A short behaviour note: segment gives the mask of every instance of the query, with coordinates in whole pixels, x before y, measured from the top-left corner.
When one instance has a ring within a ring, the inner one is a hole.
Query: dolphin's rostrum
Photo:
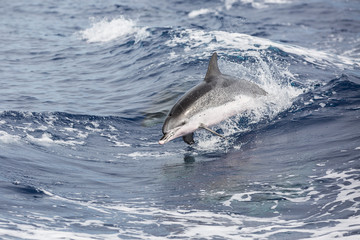
[[[217,135],[221,136],[221,135],[208,128],[238,113],[230,109],[222,108],[222,112],[213,112],[219,110],[218,107],[224,106],[228,103],[235,101],[235,97],[241,95],[246,95],[252,97],[266,95],[265,91],[257,85],[248,81],[240,79],[227,75],[221,73],[218,67],[217,60],[217,53],[215,52],[211,57],[206,75],[202,82],[190,90],[178,100],[171,110],[166,119],[162,128],[163,136],[158,143],[164,144],[175,138],[182,136],[184,141],[189,144],[194,144],[193,133],[199,128],[203,128]]]

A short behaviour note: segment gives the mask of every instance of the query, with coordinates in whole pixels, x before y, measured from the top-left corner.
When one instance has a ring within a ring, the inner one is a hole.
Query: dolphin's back
[[[234,92],[237,96],[241,94],[250,96],[265,95],[268,93],[256,84],[245,80],[236,78],[228,75],[223,75],[222,73],[223,83],[224,84],[231,84],[231,88],[230,92]]]
[[[175,117],[181,115],[185,115],[185,116],[189,114],[189,110],[193,108],[193,104],[194,105],[206,96],[207,96],[212,89],[211,85],[204,82],[202,82],[202,83],[189,90],[187,93],[180,98],[170,111],[169,116],[173,116]]]
[[[183,97],[179,99],[170,112],[170,116],[176,116],[182,114],[186,117],[190,117],[189,118],[205,109],[220,106],[229,102],[234,101],[236,96],[241,95],[255,96],[258,95],[266,95],[266,92],[257,85],[248,81],[240,79],[235,78],[228,75],[221,74],[212,77],[211,81],[204,81],[187,92]]]

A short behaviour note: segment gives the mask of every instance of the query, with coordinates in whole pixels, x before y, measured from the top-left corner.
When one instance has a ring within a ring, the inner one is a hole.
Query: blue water
[[[149,1],[10,1],[4,0],[0,9],[0,164],[0,239],[316,239],[358,239],[360,234],[360,4],[356,1],[319,0],[293,1],[289,0]],[[238,103],[245,111],[213,127],[227,137],[223,139],[203,130],[195,132],[196,145],[188,146],[180,138],[161,146],[157,143],[162,135],[161,128],[166,115],[178,98],[204,78],[210,56],[215,50],[219,56],[219,67],[222,72],[256,83],[268,92],[265,99]]]

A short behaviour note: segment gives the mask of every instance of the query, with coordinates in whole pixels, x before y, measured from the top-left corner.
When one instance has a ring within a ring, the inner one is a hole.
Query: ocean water
[[[0,10],[0,185],[0,239],[308,239],[360,239],[360,2],[356,0],[294,0],[130,1],[45,1],[3,0]],[[219,67],[222,72],[256,83],[269,93],[261,99],[239,99],[241,113],[212,128],[225,135],[223,139],[203,130],[195,132],[196,145],[188,146],[179,138],[162,146],[157,143],[162,135],[161,128],[166,115],[178,98],[204,78],[210,56],[215,50],[219,56]]]

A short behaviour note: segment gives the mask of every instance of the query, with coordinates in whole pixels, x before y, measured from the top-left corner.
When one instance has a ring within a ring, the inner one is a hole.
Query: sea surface
[[[106,1],[1,0],[0,12],[0,239],[335,239],[360,239],[360,2],[356,0],[235,0],[188,1],[140,0]],[[239,100],[239,114],[211,128],[226,136],[225,140],[201,129],[195,132],[195,144],[190,146],[178,138],[164,145],[158,144],[164,119],[178,98],[204,79],[209,59],[214,51],[219,54],[219,69],[224,73],[256,83],[269,93],[264,98],[250,99],[245,103]]]

